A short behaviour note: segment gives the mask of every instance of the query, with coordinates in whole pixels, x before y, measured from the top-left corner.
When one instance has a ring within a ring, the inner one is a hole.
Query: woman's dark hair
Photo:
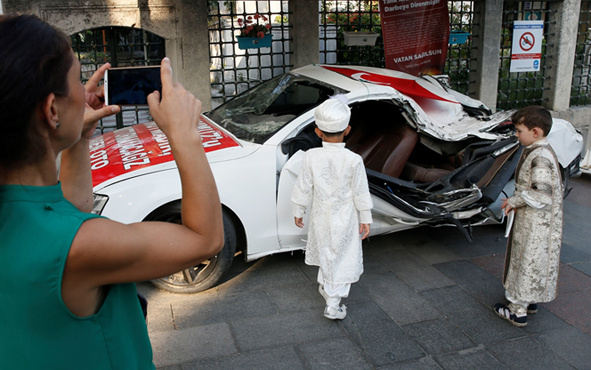
[[[527,106],[529,107],[522,108],[515,112],[512,117],[512,121],[515,125],[520,124],[524,125],[530,130],[536,127],[542,129],[544,136],[548,135],[551,129],[552,125],[552,118],[551,114],[548,110],[543,107],[539,106]]]
[[[0,15],[0,168],[13,168],[19,165],[34,163],[41,159],[47,150],[39,133],[35,117],[40,103],[51,93],[60,96],[68,95],[68,84],[67,75],[72,65],[72,57],[69,39],[67,35],[33,15]]]

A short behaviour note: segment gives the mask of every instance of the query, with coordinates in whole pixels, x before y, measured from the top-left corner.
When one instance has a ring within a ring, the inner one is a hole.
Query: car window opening
[[[416,183],[431,183],[450,173],[461,165],[461,157],[460,148],[447,148],[443,151],[438,152],[423,144],[421,135],[412,127],[402,109],[391,101],[369,101],[352,106],[351,132],[346,139],[346,146],[363,158],[366,168],[373,170],[390,177]],[[452,151],[448,154],[441,154],[446,152]]]
[[[420,134],[407,121],[407,117],[399,106],[390,101],[369,101],[352,104],[351,127],[351,132],[345,139],[346,147],[359,155],[363,158],[366,168],[394,178],[421,184],[434,182],[458,168],[462,163],[463,149],[468,143],[450,145],[438,143],[443,147],[437,150],[431,149],[432,143],[424,144]],[[283,144],[290,147],[284,151],[291,157],[297,151],[321,146],[321,141],[314,132],[315,125],[311,124],[304,129],[295,137]]]
[[[469,138],[460,142],[446,142],[417,132],[404,113],[403,109],[390,100],[355,103],[351,105],[352,113],[350,124],[352,128],[350,133],[345,139],[346,147],[361,156],[370,175],[369,180],[374,189],[379,188],[387,194],[404,195],[404,201],[416,208],[424,208],[425,203],[441,204],[461,199],[475,192],[474,185],[482,189],[487,187],[499,169],[501,165],[510,160],[516,161],[515,151],[508,151],[504,158],[498,159],[493,155],[494,151],[513,143],[514,139],[510,138],[491,145],[491,142],[477,138]],[[283,146],[284,153],[291,157],[295,152],[321,146],[321,141],[314,132],[315,125],[311,124],[298,133],[296,137],[286,140]],[[494,196],[503,189],[491,189],[490,196]],[[506,172],[502,176],[511,176],[514,166]]]
[[[240,139],[251,142],[262,144],[269,138],[293,119],[322,103],[332,95],[346,93],[344,90],[310,78],[294,74],[287,74],[269,80],[225,103],[207,114],[213,121],[230,131]]]

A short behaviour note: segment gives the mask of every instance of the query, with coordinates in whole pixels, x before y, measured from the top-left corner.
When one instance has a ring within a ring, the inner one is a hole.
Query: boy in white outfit
[[[348,297],[351,284],[358,281],[363,269],[361,241],[369,235],[372,220],[371,211],[373,204],[370,196],[366,173],[362,158],[358,155],[345,148],[344,138],[349,132],[350,108],[343,101],[332,98],[323,103],[315,110],[316,133],[323,141],[323,148],[314,148],[306,151],[301,171],[294,187],[291,199],[294,203],[295,224],[300,228],[304,226],[302,218],[308,205],[312,201],[310,220],[306,250],[305,264],[319,266],[318,279],[320,292],[326,301],[324,316],[330,319],[343,319],[346,315],[346,305],[340,305],[341,298]]]

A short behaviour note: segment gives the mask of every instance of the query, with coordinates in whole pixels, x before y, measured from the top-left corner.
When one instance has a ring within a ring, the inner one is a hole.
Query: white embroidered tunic
[[[356,283],[363,272],[363,266],[361,242],[359,231],[359,223],[372,223],[371,210],[373,206],[369,191],[366,172],[361,157],[345,148],[345,143],[331,143],[323,142],[323,147],[310,149],[306,153],[301,170],[293,190],[291,199],[294,203],[294,217],[303,217],[307,206],[312,202],[305,261],[308,265],[321,266],[325,281],[332,284]]]
[[[524,149],[516,170],[515,195],[508,199],[508,204],[515,209],[515,219],[508,242],[503,283],[508,292],[518,300],[525,302],[549,302],[556,297],[563,223],[562,204],[563,191],[558,161],[552,149],[544,139],[530,145]]]

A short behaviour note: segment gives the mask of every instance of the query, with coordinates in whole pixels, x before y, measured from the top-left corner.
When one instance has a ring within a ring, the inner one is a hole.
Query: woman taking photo
[[[80,64],[72,51],[67,35],[32,15],[16,16],[0,16],[0,280],[0,363],[2,368],[15,369],[138,369],[153,368],[151,347],[134,282],[158,278],[195,265],[217,253],[223,245],[222,211],[216,186],[197,131],[201,103],[178,84],[173,84],[170,62],[166,57],[161,63],[162,93],[154,92],[147,97],[151,115],[170,141],[182,182],[182,225],[153,222],[123,224],[90,214],[92,206],[92,187],[88,144],[98,119],[119,112],[119,107],[103,106],[103,88],[97,86],[109,64],[101,66],[84,87],[80,82]],[[56,160],[61,152],[61,167],[58,179]]]

